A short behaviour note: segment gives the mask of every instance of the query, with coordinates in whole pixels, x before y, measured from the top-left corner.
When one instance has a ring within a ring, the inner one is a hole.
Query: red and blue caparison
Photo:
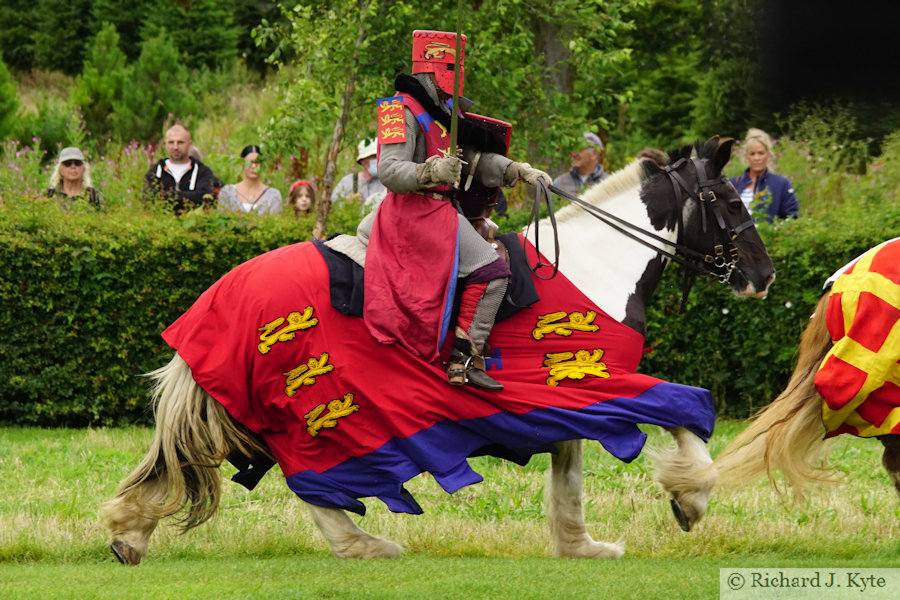
[[[164,338],[191,367],[194,379],[241,423],[263,436],[285,474],[288,486],[305,502],[364,514],[365,506],[359,498],[378,497],[394,512],[422,513],[422,509],[403,484],[426,471],[449,493],[482,480],[466,460],[473,455],[490,454],[524,463],[534,453],[553,451],[554,442],[573,439],[595,439],[609,452],[627,463],[638,456],[647,438],[637,424],[687,428],[706,441],[714,429],[714,409],[708,390],[667,382],[635,372],[642,353],[643,337],[603,312],[561,274],[550,280],[533,279],[540,300],[494,326],[491,338],[490,374],[505,386],[502,392],[487,392],[466,386],[447,386],[440,358],[431,363],[413,358],[401,345],[377,343],[360,318],[345,315],[331,307],[328,269],[315,244],[307,242],[271,251],[238,266],[209,288],[184,315],[162,333]]]

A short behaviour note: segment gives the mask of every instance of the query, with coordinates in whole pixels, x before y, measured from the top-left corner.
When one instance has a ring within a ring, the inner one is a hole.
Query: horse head
[[[715,136],[705,142],[670,152],[670,162],[662,168],[651,161],[644,161],[644,167],[650,174],[644,194],[648,198],[656,194],[672,197],[672,188],[679,210],[665,212],[668,218],[680,218],[680,223],[667,223],[668,227],[677,226],[679,230],[679,250],[699,273],[714,276],[721,282],[729,284],[738,295],[764,298],[775,276],[774,266],[756,229],[752,218],[736,190],[722,171],[731,157],[732,139]]]

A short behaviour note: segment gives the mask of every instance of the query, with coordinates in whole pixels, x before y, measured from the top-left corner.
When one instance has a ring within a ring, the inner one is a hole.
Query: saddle
[[[313,240],[313,243],[324,259],[329,272],[330,298],[332,307],[346,316],[363,317],[364,285],[364,269],[347,256],[331,249],[321,240]],[[495,241],[503,247],[509,258],[510,269],[512,273],[505,298],[499,309],[495,320],[500,321],[511,316],[520,310],[538,301],[539,299],[523,249],[521,240],[516,232],[497,235]],[[459,292],[465,285],[459,285],[456,290]],[[460,296],[457,292],[456,305]]]

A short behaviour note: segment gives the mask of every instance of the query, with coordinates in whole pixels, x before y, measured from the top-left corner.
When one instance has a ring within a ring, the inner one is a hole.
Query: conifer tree
[[[240,27],[234,20],[232,3],[228,0],[193,0],[189,2],[174,0],[158,0],[154,5],[154,9],[146,14],[142,31],[142,39],[146,40],[158,36],[164,29],[183,55],[180,61],[190,69],[204,67],[212,69],[231,66],[237,58],[237,43]]]
[[[164,126],[173,119],[185,119],[196,114],[199,106],[188,87],[188,70],[181,62],[181,55],[166,31],[162,30],[158,35],[143,42],[140,56],[128,73],[127,84],[123,88],[121,100],[114,103],[113,121],[118,135],[123,139],[131,139],[157,141],[162,135]]]
[[[88,50],[82,74],[77,79],[76,84],[72,91],[71,100],[74,105],[80,107],[87,128],[100,143],[110,137],[117,137],[113,127],[113,120],[109,118],[116,102],[121,100],[124,86],[132,69],[126,65],[126,56],[119,47],[120,37],[114,25],[110,23],[104,23]]]
[[[7,66],[16,71],[27,71],[32,69],[34,62],[32,37],[34,4],[33,0],[3,0],[0,4],[0,51],[4,56]]]
[[[16,83],[9,70],[3,60],[2,54],[0,54],[0,140],[5,139],[11,133],[17,118],[17,113],[19,104]]]
[[[92,12],[95,23],[112,23],[119,34],[119,47],[125,54],[129,62],[137,60],[140,54],[141,28],[148,14],[156,9],[156,3],[152,0],[130,0],[126,3],[119,0],[93,0]]]
[[[32,38],[34,50],[34,66],[43,70],[62,71],[71,75],[77,75],[81,70],[87,42],[94,34],[94,24],[91,11],[91,0],[69,0],[62,2],[55,0],[37,0],[29,10],[33,12],[33,31]]]

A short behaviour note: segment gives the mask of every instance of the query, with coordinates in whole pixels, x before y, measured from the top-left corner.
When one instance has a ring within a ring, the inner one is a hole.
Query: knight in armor
[[[504,387],[485,372],[484,352],[495,317],[506,291],[510,271],[493,244],[480,235],[459,208],[476,189],[496,190],[524,181],[534,186],[540,178],[550,184],[549,175],[526,164],[507,159],[508,124],[466,112],[473,104],[462,96],[466,36],[460,37],[458,156],[449,156],[456,41],[456,33],[416,30],[413,35],[412,75],[400,74],[395,81],[396,96],[379,99],[378,175],[389,191],[379,208],[360,223],[356,236],[339,236],[327,243],[334,249],[344,253],[365,266],[364,319],[371,334],[382,343],[398,343],[422,360],[434,361],[448,330],[458,281],[463,286],[447,374],[451,385],[467,384],[489,390],[500,390]],[[502,125],[507,125],[505,140]]]

